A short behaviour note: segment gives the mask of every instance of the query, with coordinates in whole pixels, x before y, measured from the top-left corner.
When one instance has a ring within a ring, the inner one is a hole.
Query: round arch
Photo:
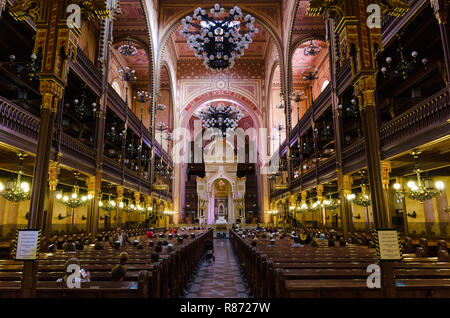
[[[229,101],[234,103],[243,108],[250,116],[258,129],[264,127],[262,124],[262,115],[260,111],[256,105],[247,98],[240,94],[233,91],[217,90],[213,91],[206,92],[196,97],[191,99],[184,108],[181,114],[182,118],[183,118],[182,122],[181,127],[186,127],[191,117],[196,110],[203,105],[208,102],[220,101]]]

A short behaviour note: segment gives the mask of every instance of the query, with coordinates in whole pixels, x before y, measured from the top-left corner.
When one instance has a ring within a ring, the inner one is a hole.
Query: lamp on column
[[[308,80],[310,84],[309,83],[311,95],[311,105],[314,101],[313,96],[313,86],[312,84],[315,79],[318,79],[318,68],[313,69],[312,66],[308,66],[307,71],[306,69],[302,71],[302,75],[304,80]]]
[[[300,103],[302,100],[306,100],[306,97],[304,91],[295,90],[297,91],[291,94],[291,100],[292,100],[296,103],[297,107],[297,123],[298,123],[300,118],[299,113]],[[302,99],[303,95],[305,97]]]
[[[136,71],[131,69],[128,66],[123,69],[120,69],[118,72],[119,75],[123,82],[124,81],[126,84],[126,94],[125,102],[128,106],[128,82],[135,81],[137,80],[137,77],[135,75]]]

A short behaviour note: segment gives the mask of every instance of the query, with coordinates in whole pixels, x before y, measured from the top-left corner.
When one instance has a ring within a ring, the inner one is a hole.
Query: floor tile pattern
[[[249,298],[248,290],[238,265],[238,261],[233,251],[229,239],[214,239],[214,243],[215,261],[211,262],[206,260],[202,261],[197,272],[188,286],[185,298]]]

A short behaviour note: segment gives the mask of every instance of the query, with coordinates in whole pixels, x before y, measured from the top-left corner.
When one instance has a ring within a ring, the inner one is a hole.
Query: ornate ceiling
[[[124,41],[128,36],[132,39],[132,43],[138,50],[137,55],[129,57],[123,56],[124,59],[128,67],[136,70],[138,80],[133,84],[135,87],[144,89],[148,87],[149,71],[149,64],[148,51],[149,47],[148,42],[148,33],[146,25],[146,19],[141,4],[141,0],[122,0],[120,3],[122,13],[118,15],[114,23],[113,35],[114,43],[113,47],[117,49]]]
[[[325,32],[325,24],[323,19],[321,16],[315,17],[306,16],[306,10],[309,4],[309,0],[305,1],[306,0],[300,0],[298,8],[296,15],[294,27],[293,29],[294,33],[302,33],[314,31]]]

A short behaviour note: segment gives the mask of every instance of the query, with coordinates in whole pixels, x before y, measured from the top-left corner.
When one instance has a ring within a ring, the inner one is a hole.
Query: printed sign
[[[39,255],[40,243],[40,237],[41,231],[32,229],[21,229],[17,231],[16,239],[16,243],[14,251],[14,259],[24,261],[36,261]]]
[[[376,230],[376,235],[375,235],[377,255],[378,259],[382,261],[395,261],[403,259],[402,250],[397,230],[393,229],[383,229],[379,230]]]

